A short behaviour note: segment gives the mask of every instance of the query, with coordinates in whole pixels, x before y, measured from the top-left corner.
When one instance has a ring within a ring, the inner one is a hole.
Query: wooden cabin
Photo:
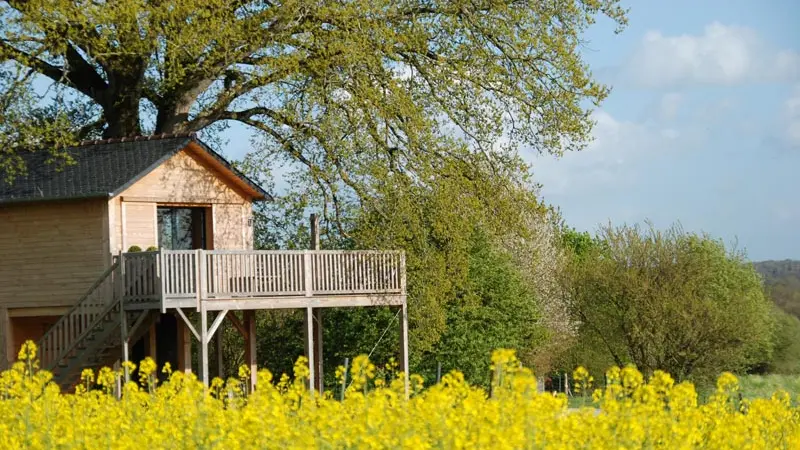
[[[402,252],[340,252],[311,249],[304,251],[254,251],[252,203],[271,200],[271,196],[194,135],[167,135],[86,142],[67,150],[74,164],[49,163],[46,151],[23,155],[28,172],[9,183],[0,181],[0,369],[10,366],[24,340],[38,341],[42,367],[54,372],[55,379],[65,387],[76,381],[81,369],[150,355],[184,370],[191,370],[192,335],[200,344],[202,378],[208,383],[208,344],[223,320],[229,320],[245,337],[248,362],[255,366],[255,309],[300,308],[307,309],[306,350],[316,375],[321,375],[321,330],[321,308],[380,305],[398,306],[402,312],[401,362],[407,373],[407,338],[404,260]]]

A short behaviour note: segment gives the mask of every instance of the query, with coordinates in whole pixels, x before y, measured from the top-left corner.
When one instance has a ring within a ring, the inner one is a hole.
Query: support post
[[[8,313],[8,309],[4,307],[0,307],[0,371],[6,370],[10,367],[13,356],[13,346],[11,329],[10,324],[10,318]]]
[[[200,360],[202,380],[206,388],[210,386],[209,374],[208,335],[208,318],[206,309],[201,305],[200,311],[201,317],[200,347],[201,361]]]
[[[401,324],[400,337],[400,363],[404,378],[405,393],[407,399],[409,395],[409,362],[408,339],[408,324],[407,305],[404,299],[401,309],[400,326]]]
[[[128,383],[130,380],[130,371],[127,364],[129,360],[129,341],[127,321],[127,316],[123,306],[121,304],[121,327],[121,331],[122,353],[123,353],[122,358],[125,367],[123,367],[125,383]]]
[[[323,313],[323,308],[312,309],[313,313],[312,321],[315,363],[315,371],[316,379],[315,387],[320,394],[323,394],[324,389],[323,366],[323,325],[322,321]]]
[[[314,348],[315,362],[315,378],[316,382],[314,386],[321,395],[324,390],[323,355],[323,316],[321,308],[316,308],[312,310],[312,324]],[[320,249],[320,222],[319,217],[315,214],[310,214],[310,250],[315,251]],[[318,274],[311,274],[318,276]]]
[[[220,328],[217,332],[214,338],[215,342],[215,346],[217,362],[217,366],[218,378],[225,379],[224,363],[223,359],[223,340],[222,331]]]
[[[148,337],[147,356],[151,357],[157,363],[157,347],[156,324],[152,323],[149,328],[148,333]]]
[[[245,363],[248,367],[250,372],[250,384],[249,388],[251,393],[255,389],[257,377],[257,346],[255,311],[249,310],[244,311],[245,345]]]
[[[126,266],[125,254],[121,252],[120,255],[120,274],[118,299],[120,307],[120,323],[122,350],[122,358],[125,383],[130,382],[130,372],[127,364],[129,360],[129,342],[126,311],[124,307]]]
[[[178,362],[178,370],[187,374],[191,372],[192,366],[191,350],[192,340],[189,328],[184,322],[182,318],[178,316],[177,325],[177,332]]]
[[[307,354],[309,366],[309,390],[313,393],[315,389],[315,372],[316,362],[314,349],[313,316],[313,310],[310,306],[306,308],[306,325],[305,329]]]

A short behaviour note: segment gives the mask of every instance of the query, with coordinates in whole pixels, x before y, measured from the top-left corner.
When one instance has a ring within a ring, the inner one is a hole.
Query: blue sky
[[[546,202],[559,206],[567,222],[581,230],[595,231],[603,223],[642,222],[648,218],[661,228],[679,221],[687,231],[704,231],[746,250],[752,260],[800,258],[800,197],[794,177],[800,172],[800,27],[800,1],[774,1],[630,2],[630,26],[618,36],[609,21],[601,21],[588,32],[584,56],[598,79],[613,86],[612,94],[595,114],[594,142],[584,151],[557,159],[524,154],[532,163]]]
[[[800,258],[800,197],[794,177],[800,170],[800,27],[800,0],[657,1],[628,2],[630,24],[621,35],[613,34],[614,24],[603,19],[587,32],[583,55],[597,78],[614,88],[610,96],[595,114],[594,142],[584,151],[557,158],[522,153],[532,164],[545,201],[559,207],[567,222],[579,230],[594,231],[602,224],[640,223],[649,219],[662,228],[678,221],[688,231],[707,232],[746,251],[752,260]],[[238,159],[251,149],[249,129],[233,124],[224,153]]]

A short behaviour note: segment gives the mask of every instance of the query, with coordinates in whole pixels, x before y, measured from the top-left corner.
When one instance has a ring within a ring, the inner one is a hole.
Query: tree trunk
[[[128,61],[130,70],[121,73],[117,72],[108,72],[108,89],[101,102],[107,126],[103,134],[103,138],[117,138],[141,135],[140,104],[142,97],[142,84],[145,66],[142,60]]]
[[[189,114],[189,110],[191,106],[190,102],[172,102],[159,108],[156,120],[155,134],[166,133],[176,133],[186,131],[185,126],[188,121]]]
[[[103,139],[136,136],[141,134],[141,129],[139,115],[138,101],[134,102],[131,98],[130,100],[124,100],[118,104],[104,109],[104,115],[107,121],[107,126],[103,134]]]
[[[182,89],[166,94],[159,104],[155,130],[155,134],[166,133],[175,133],[191,131],[200,131],[196,129],[188,130],[187,126],[189,122],[189,113],[192,106],[196,102],[198,98],[213,82],[215,78],[211,77],[186,85]]]

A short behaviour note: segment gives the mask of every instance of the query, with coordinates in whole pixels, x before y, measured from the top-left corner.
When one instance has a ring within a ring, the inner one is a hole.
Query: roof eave
[[[257,201],[262,202],[266,201],[273,202],[274,198],[265,190],[241,171],[237,169],[222,156],[196,137],[190,139],[199,146],[211,156],[219,161],[223,166],[255,191],[258,195],[253,195],[253,201]]]
[[[4,199],[0,200],[0,206],[7,205],[11,205],[29,203],[38,203],[54,201],[59,201],[82,200],[92,199],[109,198],[114,196],[110,193],[93,193],[91,194],[87,194],[72,196],[31,197],[12,199]]]

